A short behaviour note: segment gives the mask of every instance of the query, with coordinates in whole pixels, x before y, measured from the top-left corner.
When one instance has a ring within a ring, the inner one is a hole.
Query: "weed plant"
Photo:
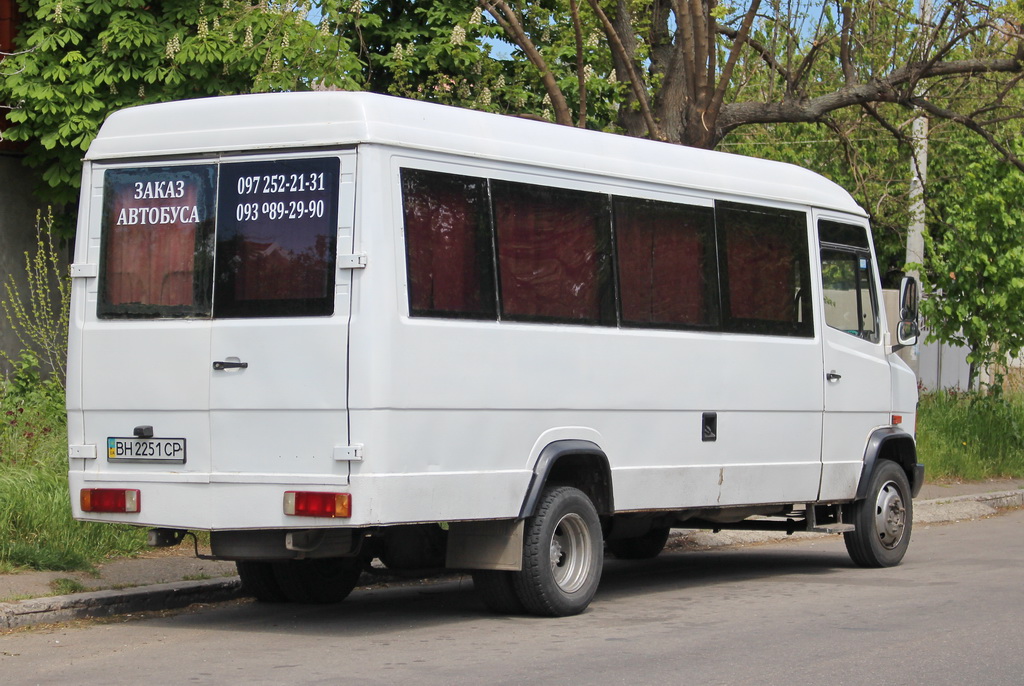
[[[78,522],[72,519],[67,478],[67,448],[63,390],[56,381],[40,379],[38,372],[38,363],[31,354],[22,354],[12,377],[0,383],[0,573],[19,568],[54,570],[89,569],[104,557],[137,553],[146,545],[144,530],[117,525]]]
[[[1024,395],[1017,393],[970,393],[942,391],[922,395],[920,399],[917,430],[919,460],[925,464],[927,477],[931,480],[940,479],[975,480],[1002,477],[1024,478]]]

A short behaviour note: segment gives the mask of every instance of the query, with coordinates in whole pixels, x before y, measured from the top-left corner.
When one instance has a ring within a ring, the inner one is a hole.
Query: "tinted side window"
[[[819,238],[822,243],[840,244],[861,249],[865,251],[869,251],[869,243],[867,231],[864,227],[857,225],[825,220],[821,220],[818,227],[819,231]]]
[[[609,210],[607,196],[592,193],[497,181],[492,181],[491,188],[497,243],[501,309],[501,317],[514,320],[545,321],[614,325],[616,321],[612,284]]]
[[[336,158],[280,160],[223,164],[219,186],[214,315],[219,318],[329,315],[333,314],[337,234],[340,161]]]
[[[724,327],[727,331],[811,337],[813,332],[809,285],[810,278],[806,215],[799,212],[732,203],[717,203],[716,218],[721,257]]]
[[[879,341],[879,318],[867,229],[862,226],[823,220],[818,225],[819,239],[822,244],[821,265],[826,324],[830,327],[872,342]]]
[[[822,271],[825,308],[825,319],[828,326],[876,343],[878,339],[878,318],[873,295],[870,261],[867,256],[840,250],[822,249]]]
[[[210,317],[211,311],[214,211],[216,168],[212,165],[153,167],[107,170],[104,175],[100,293],[97,312],[100,318],[146,317]]]
[[[497,315],[493,269],[493,246],[486,192],[486,181],[482,179],[409,169],[402,169],[401,175],[407,262],[410,313],[415,316],[431,316],[496,319]]]
[[[719,321],[713,209],[708,208],[617,197],[614,201],[614,221],[623,325],[679,328],[716,326]]]

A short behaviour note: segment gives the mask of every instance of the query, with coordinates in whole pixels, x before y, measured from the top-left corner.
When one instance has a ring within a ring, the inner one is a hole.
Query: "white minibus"
[[[867,567],[899,564],[911,539],[912,501],[924,479],[915,448],[916,379],[894,351],[917,337],[915,283],[905,279],[899,325],[886,323],[868,219],[846,191],[814,173],[784,164],[372,94],[317,92],[233,96],[140,106],[109,117],[86,154],[75,252],[68,372],[69,477],[75,517],[151,528],[151,545],[175,545],[191,530],[209,531],[213,557],[235,561],[247,592],[266,601],[331,602],[345,598],[373,557],[394,569],[441,567],[469,570],[487,608],[501,612],[568,615],[584,611],[597,590],[606,551],[619,558],[648,558],[660,553],[672,528],[732,528],[842,532],[854,563]]]

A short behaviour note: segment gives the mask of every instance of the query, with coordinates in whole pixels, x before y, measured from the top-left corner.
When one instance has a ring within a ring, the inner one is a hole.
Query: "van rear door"
[[[211,376],[210,401],[214,480],[252,479],[298,484],[314,475],[330,475],[348,481],[348,465],[334,462],[334,449],[348,445],[347,396],[347,335],[351,270],[338,270],[339,185],[345,169],[343,253],[351,253],[355,154],[344,157],[297,157],[224,161],[220,168],[211,358],[206,367]]]
[[[343,155],[317,154],[227,158],[212,162],[94,165],[89,260],[99,260],[95,299],[81,316],[81,382],[86,442],[99,445],[97,460],[85,468],[104,480],[171,471],[165,478],[186,481],[313,481],[347,482],[348,464],[333,460],[335,448],[347,445],[347,336],[351,271],[338,269],[337,252],[352,252],[355,151]]]
[[[202,369],[209,356],[211,335],[212,280],[217,168],[212,162],[110,166],[94,165],[91,175],[91,197],[88,226],[88,263],[99,263],[98,280],[90,282],[84,307],[77,312],[72,326],[81,326],[81,395],[86,443],[96,445],[97,460],[86,465],[88,471],[126,477],[133,473],[167,469],[194,478],[209,471],[209,376]]]

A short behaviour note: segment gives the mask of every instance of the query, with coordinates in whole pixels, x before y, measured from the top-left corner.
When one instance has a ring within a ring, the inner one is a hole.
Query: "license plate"
[[[109,461],[140,462],[155,462],[186,463],[186,438],[148,438],[126,437],[109,437],[107,441]]]

